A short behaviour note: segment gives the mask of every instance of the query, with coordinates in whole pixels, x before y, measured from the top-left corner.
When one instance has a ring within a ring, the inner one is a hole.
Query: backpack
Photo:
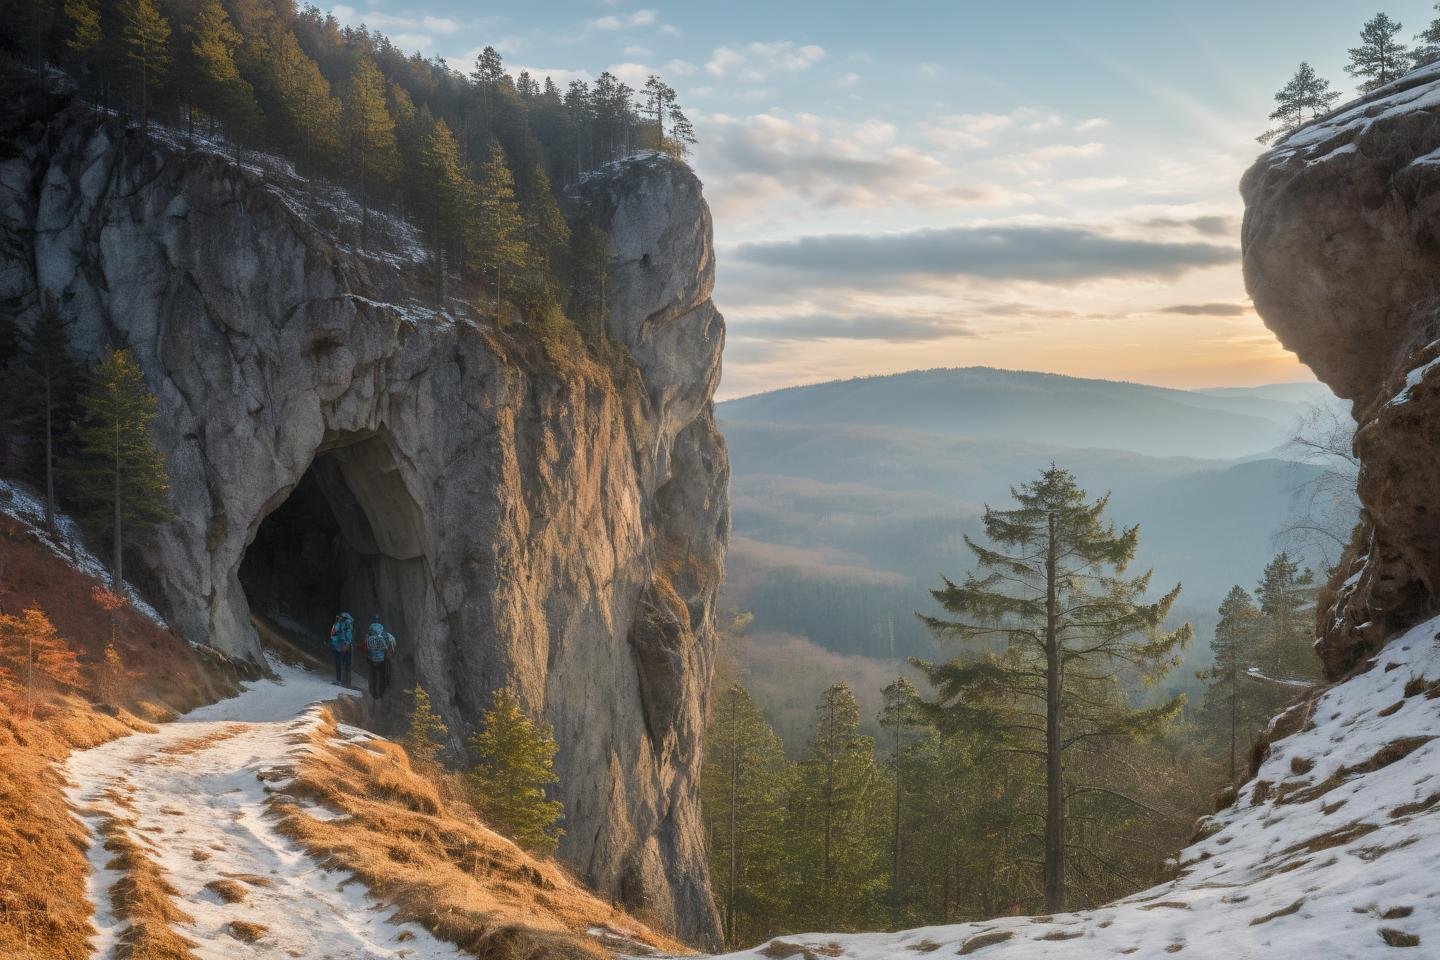
[[[386,639],[387,634],[379,623],[373,623],[366,638],[366,648],[368,659],[377,662],[385,661],[388,645]]]
[[[350,650],[353,644],[353,629],[352,622],[347,615],[343,614],[332,627],[330,634],[332,648],[340,652],[344,652]]]

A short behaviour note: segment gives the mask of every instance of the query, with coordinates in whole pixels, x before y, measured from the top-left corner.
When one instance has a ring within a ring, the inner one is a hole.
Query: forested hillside
[[[607,71],[590,84],[576,79],[562,90],[548,77],[510,76],[494,47],[486,47],[464,73],[441,60],[405,53],[381,33],[345,26],[317,7],[278,0],[4,0],[0,49],[35,78],[59,67],[78,91],[102,108],[123,111],[144,126],[157,122],[218,143],[240,162],[250,149],[286,156],[302,176],[340,182],[354,193],[364,212],[350,242],[367,251],[375,241],[374,207],[397,212],[419,225],[434,270],[430,283],[437,305],[453,291],[496,310],[501,302],[552,337],[570,321],[590,329],[598,325],[603,301],[604,238],[590,223],[569,223],[561,208],[563,188],[604,162],[647,148],[683,156],[696,137],[671,88],[655,75],[637,92]],[[40,82],[19,74],[7,81],[16,86]]]

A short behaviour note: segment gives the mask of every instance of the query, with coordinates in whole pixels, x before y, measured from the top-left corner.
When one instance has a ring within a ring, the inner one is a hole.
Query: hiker
[[[353,655],[353,616],[347,612],[340,612],[331,627],[329,639],[334,656],[336,679],[336,684],[349,687]]]
[[[366,652],[369,668],[369,687],[372,697],[377,699],[382,698],[388,685],[390,661],[395,651],[396,639],[384,628],[379,612],[374,615],[366,640]]]

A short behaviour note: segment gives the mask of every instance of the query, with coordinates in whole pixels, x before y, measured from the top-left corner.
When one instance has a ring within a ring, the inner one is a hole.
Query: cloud
[[[1096,141],[1082,144],[1051,144],[1005,158],[1004,162],[1018,172],[1029,174],[1036,174],[1049,170],[1056,162],[1091,159],[1101,156],[1104,152],[1104,145]]]
[[[1251,311],[1246,304],[1223,302],[1211,302],[1194,304],[1179,304],[1163,308],[1158,312],[1166,314],[1189,316],[1237,317],[1246,315]]]
[[[996,133],[1014,127],[1015,116],[1007,114],[980,113],[956,115],[944,117],[933,123],[922,126],[919,131],[926,139],[950,151],[957,152],[984,148],[990,146]]]
[[[548,76],[562,91],[571,81],[578,80],[588,83],[592,82],[594,78],[587,70],[577,70],[566,68],[544,68],[519,65],[507,65],[507,71],[513,76],[517,76],[523,72],[527,72],[538,82],[542,82]]]
[[[1145,222],[1145,226],[1155,229],[1190,229],[1205,236],[1224,237],[1234,236],[1238,232],[1239,222],[1237,217],[1218,215],[1203,215],[1190,218],[1156,217]]]
[[[849,285],[881,285],[915,279],[979,278],[989,280],[1014,280],[1063,285],[1104,278],[1173,278],[1189,270],[1234,263],[1240,256],[1234,247],[1203,243],[1162,242],[1120,238],[1089,227],[1022,225],[967,226],[878,234],[839,234],[808,236],[792,240],[743,243],[732,249],[731,259],[752,269],[797,275]]]
[[[591,30],[610,31],[619,31],[632,28],[651,26],[655,25],[659,19],[655,10],[649,9],[639,9],[626,14],[602,16],[588,21],[587,25]]]
[[[352,26],[364,25],[371,29],[386,32],[397,46],[427,47],[432,44],[434,35],[447,35],[457,33],[467,25],[456,19],[425,14],[390,14],[375,10],[361,11],[352,6],[341,4],[330,8],[330,13],[341,23]]]
[[[708,192],[719,215],[743,217],[758,212],[778,200],[787,198],[807,202],[822,208],[878,208],[904,203],[941,208],[972,206],[1006,206],[1030,201],[1028,195],[974,178],[957,178],[951,167],[921,149],[897,143],[898,130],[886,121],[837,122],[808,114],[793,115],[759,114],[740,118],[723,115],[705,116],[701,132],[705,148],[701,159]]]
[[[889,342],[920,342],[975,335],[963,318],[954,315],[931,313],[854,314],[824,313],[808,313],[795,316],[761,316],[732,321],[731,325],[736,335],[771,341],[809,340],[826,339],[871,340]]]
[[[1108,128],[1110,124],[1109,119],[1097,117],[1083,120],[1076,124],[1073,129],[1077,132],[1088,132]]]
[[[732,78],[748,83],[762,83],[772,75],[799,72],[814,66],[825,57],[825,50],[816,44],[798,45],[791,41],[753,42],[738,46],[723,46],[715,49],[706,64],[706,70],[714,76]]]

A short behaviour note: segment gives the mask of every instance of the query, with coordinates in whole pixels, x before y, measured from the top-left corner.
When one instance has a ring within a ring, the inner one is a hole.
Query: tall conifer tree
[[[124,60],[131,75],[138,95],[142,127],[147,125],[152,92],[160,89],[168,73],[172,57],[169,47],[171,35],[170,25],[152,0],[124,0],[121,6],[121,39],[124,51]]]
[[[394,122],[387,105],[385,81],[374,61],[367,56],[357,61],[350,76],[343,101],[344,113],[343,117],[347,156],[352,174],[357,178],[362,214],[360,242],[362,249],[368,249],[368,230],[370,206],[370,190],[373,185],[388,183],[398,170],[399,161]]]
[[[757,704],[743,687],[735,683],[723,693],[715,707],[702,773],[702,799],[711,830],[709,850],[725,942],[732,947],[751,936],[763,936],[778,907],[776,901],[780,894],[784,801],[789,782],[789,767],[781,743]]]
[[[74,432],[80,449],[73,473],[76,492],[94,508],[95,515],[111,524],[112,555],[111,570],[113,592],[125,596],[123,565],[125,538],[170,519],[169,486],[164,460],[153,440],[152,429],[156,414],[156,398],[146,387],[141,370],[128,349],[109,349],[90,375],[89,384],[81,400],[83,415]]]
[[[491,284],[498,298],[507,292],[515,274],[526,267],[528,250],[525,240],[525,221],[515,195],[514,181],[504,151],[498,143],[492,143],[487,157],[480,169],[477,195],[473,258],[484,280]]]
[[[42,469],[45,494],[46,526],[53,531],[56,506],[56,481],[59,457],[77,413],[76,399],[82,380],[80,368],[72,356],[66,324],[52,305],[47,304],[41,311],[32,330],[22,337],[21,348],[22,362],[18,409],[20,426],[40,448],[43,460]]]
[[[1227,747],[1229,783],[1238,784],[1239,758],[1249,747],[1242,740],[1248,727],[1257,720],[1254,691],[1255,681],[1248,679],[1247,671],[1256,661],[1261,630],[1261,615],[1250,596],[1238,585],[1233,587],[1220,605],[1219,618],[1211,644],[1214,660],[1212,667],[1197,676],[1209,681],[1201,711],[1218,728]]]
[[[1004,511],[986,506],[982,523],[989,546],[965,537],[979,567],[959,585],[947,578],[931,595],[952,618],[921,616],[936,636],[968,643],[1000,641],[1004,652],[964,656],[941,666],[915,661],[938,691],[932,710],[941,722],[985,732],[1041,764],[1046,790],[1043,848],[1044,910],[1062,913],[1066,903],[1066,800],[1082,792],[1108,790],[1103,784],[1067,784],[1066,751],[1094,741],[1150,735],[1162,729],[1182,709],[1184,695],[1150,708],[1132,709],[1118,690],[1117,672],[1125,670],[1152,681],[1177,665],[1179,652],[1192,636],[1189,625],[1168,632],[1160,629],[1179,594],[1179,585],[1153,601],[1147,599],[1151,575],[1123,576],[1138,546],[1139,527],[1117,529],[1105,519],[1109,496],[1091,502],[1070,473],[1052,465],[1035,480],[1011,489],[1017,505]]]

